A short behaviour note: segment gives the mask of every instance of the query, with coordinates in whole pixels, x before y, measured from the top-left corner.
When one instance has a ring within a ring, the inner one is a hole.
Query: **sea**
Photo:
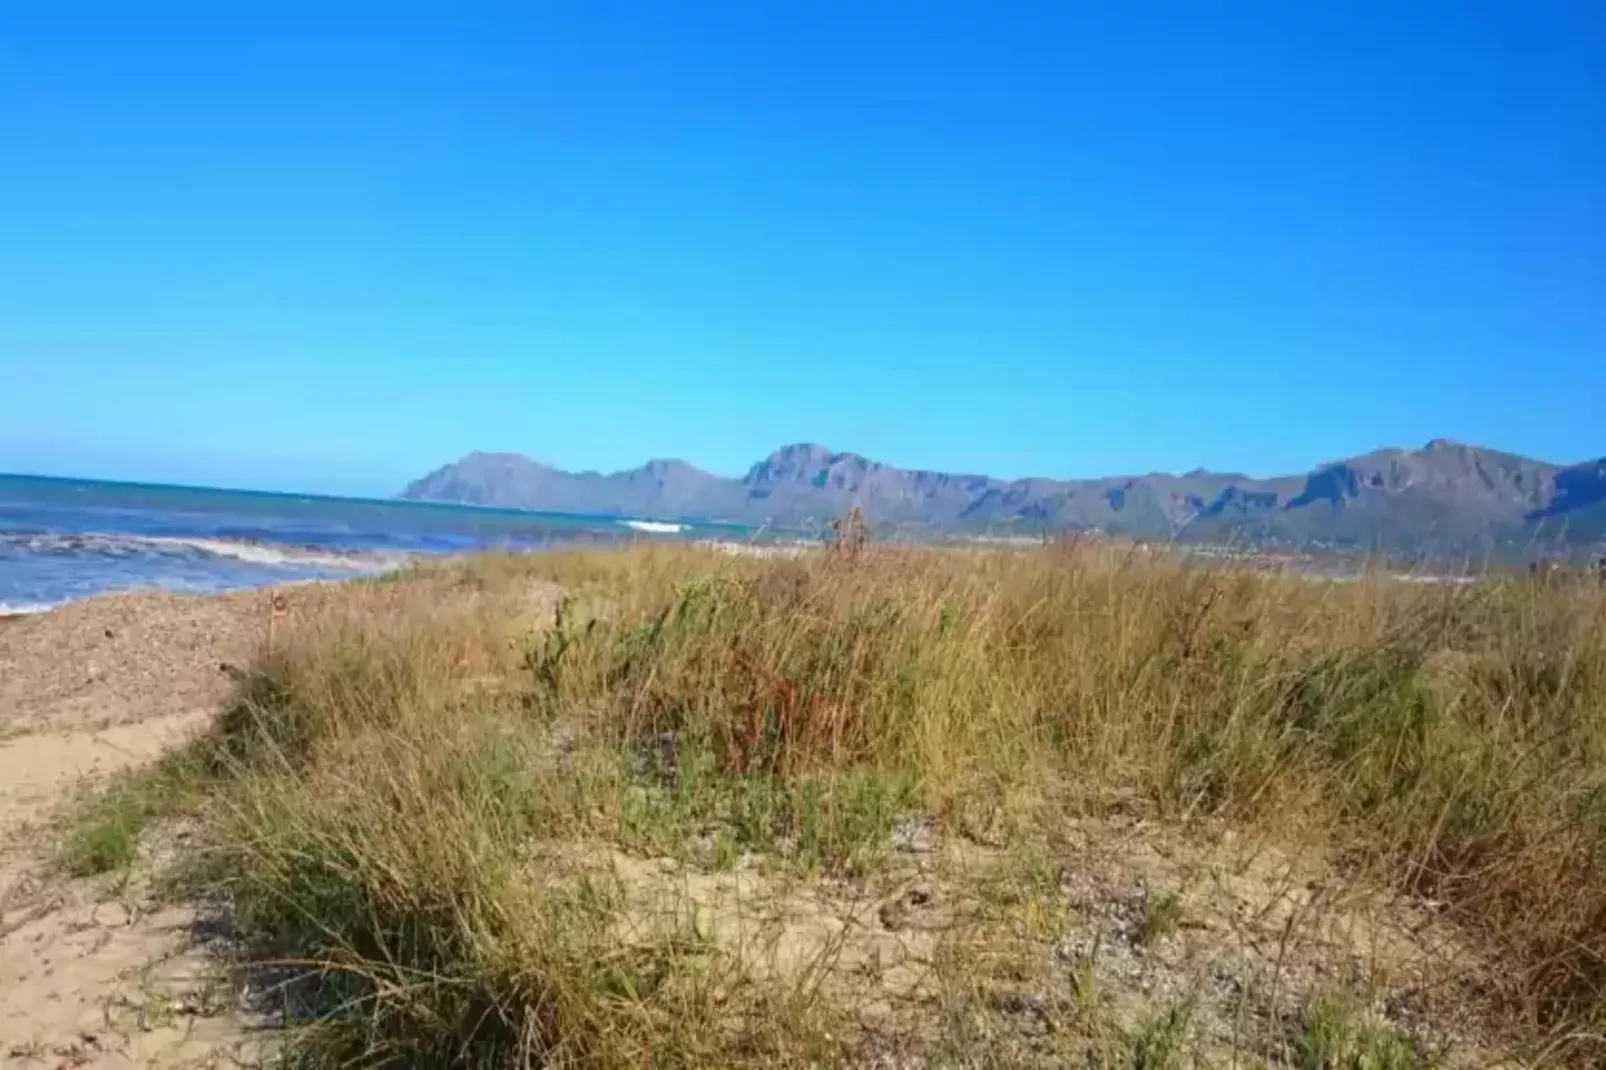
[[[96,594],[146,588],[205,593],[301,581],[335,580],[382,574],[419,559],[484,550],[531,551],[577,545],[612,545],[638,540],[745,540],[751,533],[737,526],[671,523],[633,518],[550,513],[469,506],[0,474],[0,615],[35,612]]]

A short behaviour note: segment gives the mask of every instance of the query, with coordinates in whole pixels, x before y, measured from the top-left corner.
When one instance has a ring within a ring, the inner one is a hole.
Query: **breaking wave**
[[[380,573],[399,567],[412,560],[412,555],[395,552],[348,552],[312,547],[260,543],[252,541],[202,537],[76,533],[0,532],[0,550],[45,557],[93,557],[106,560],[164,557],[199,559],[227,559],[263,568],[314,569],[359,573]]]
[[[691,525],[680,523],[667,522],[633,519],[625,519],[618,522],[625,526],[639,532],[654,534],[678,534],[687,530]]]
[[[27,616],[47,612],[57,608],[64,603],[18,602],[12,602],[0,601],[0,617]]]

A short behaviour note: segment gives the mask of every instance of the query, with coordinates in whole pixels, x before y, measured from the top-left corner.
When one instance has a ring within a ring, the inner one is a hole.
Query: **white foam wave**
[[[356,572],[382,572],[404,565],[411,558],[402,554],[347,554],[331,552],[309,547],[282,546],[232,540],[183,537],[151,536],[128,540],[159,548],[168,547],[193,551],[267,567],[303,566],[345,570]]]
[[[0,601],[0,617],[22,616],[40,614],[57,608],[61,603],[49,603],[21,602],[15,603]]]
[[[626,519],[619,522],[625,526],[644,533],[661,534],[677,534],[686,530],[690,525],[678,523],[631,519]]]
[[[800,540],[788,543],[766,543],[762,544],[724,540],[705,540],[694,544],[700,547],[722,555],[761,558],[797,558],[819,548],[820,544]]]
[[[345,553],[304,546],[282,545],[231,539],[180,536],[152,536],[119,534],[3,533],[3,542],[27,552],[45,554],[100,554],[115,557],[129,557],[153,554],[192,554],[229,559],[261,567],[314,568],[357,573],[381,573],[404,565],[411,559],[410,555],[394,553]]]

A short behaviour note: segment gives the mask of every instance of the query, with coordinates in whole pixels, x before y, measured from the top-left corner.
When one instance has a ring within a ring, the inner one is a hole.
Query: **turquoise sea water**
[[[28,611],[107,591],[147,587],[204,592],[299,580],[338,578],[378,572],[414,558],[496,548],[527,550],[574,544],[610,544],[633,539],[742,538],[747,532],[735,527],[684,525],[673,531],[641,531],[625,518],[544,513],[437,504],[6,475],[0,475],[0,612]]]

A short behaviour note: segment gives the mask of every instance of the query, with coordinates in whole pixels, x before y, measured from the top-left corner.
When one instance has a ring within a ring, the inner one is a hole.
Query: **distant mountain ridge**
[[[1461,553],[1529,547],[1586,547],[1606,536],[1606,458],[1565,466],[1437,438],[1418,450],[1385,449],[1322,465],[1305,474],[1264,478],[1206,471],[1076,480],[1035,479],[1003,480],[983,475],[902,469],[808,442],[781,447],[737,478],[720,477],[679,460],[659,459],[620,473],[567,472],[514,453],[474,453],[431,472],[401,492],[405,499],[671,520],[716,520],[809,529],[858,505],[873,524],[942,531],[1095,531],[1139,537],[1428,553]]]

